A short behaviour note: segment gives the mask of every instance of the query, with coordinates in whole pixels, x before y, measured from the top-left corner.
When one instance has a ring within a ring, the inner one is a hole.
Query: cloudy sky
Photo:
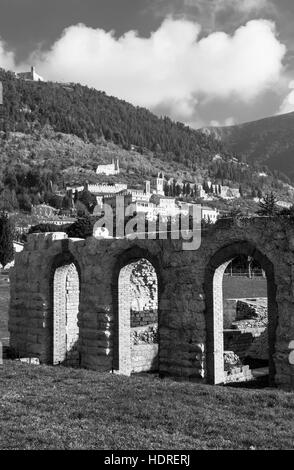
[[[38,72],[48,80],[78,82],[99,89],[137,105],[144,106],[161,115],[166,115],[195,127],[211,125],[228,125],[253,120],[275,114],[294,111],[294,0],[289,0],[0,0],[0,67],[11,70],[24,71],[33,63]]]

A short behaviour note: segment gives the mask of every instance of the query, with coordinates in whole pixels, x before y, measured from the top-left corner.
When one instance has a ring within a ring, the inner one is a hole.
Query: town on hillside
[[[218,209],[219,202],[228,203],[241,201],[242,195],[239,188],[220,184],[207,179],[200,183],[185,180],[178,178],[166,177],[163,171],[157,173],[149,180],[142,181],[140,186],[133,187],[120,180],[121,173],[119,158],[111,158],[111,163],[98,164],[95,171],[101,182],[97,183],[90,183],[86,180],[81,180],[79,184],[67,185],[62,189],[52,184],[53,197],[52,204],[44,203],[32,205],[29,213],[12,213],[11,217],[15,222],[15,239],[14,244],[16,252],[21,250],[27,233],[37,230],[63,230],[63,228],[75,223],[81,217],[92,217],[98,219],[104,216],[104,206],[107,205],[115,212],[118,199],[123,202],[123,206],[128,214],[144,214],[146,220],[154,220],[160,218],[164,221],[184,215],[193,213],[193,207],[201,206],[201,219],[204,224],[215,224],[219,218],[231,215],[230,205],[225,209]],[[282,210],[289,210],[292,204],[281,200],[276,200],[274,204]],[[253,201],[258,204],[261,200],[262,194],[253,196]],[[115,177],[115,182],[103,181],[103,177]],[[101,237],[108,236],[108,232],[101,232]],[[7,268],[14,264],[8,263]]]

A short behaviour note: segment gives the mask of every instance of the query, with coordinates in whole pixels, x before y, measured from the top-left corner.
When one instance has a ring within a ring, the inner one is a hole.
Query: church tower
[[[164,176],[163,172],[159,172],[157,176],[153,181],[154,187],[155,185],[155,190],[156,194],[160,195],[164,195]]]
[[[117,157],[115,164],[115,173],[118,174],[119,174],[120,171],[119,166],[119,160]]]

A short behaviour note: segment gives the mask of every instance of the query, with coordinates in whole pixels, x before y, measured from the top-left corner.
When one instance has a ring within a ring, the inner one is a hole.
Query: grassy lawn
[[[275,390],[251,390],[216,387],[158,379],[153,376],[132,376],[131,378],[82,370],[43,366],[31,366],[10,361],[5,362],[0,368],[0,449],[136,449],[158,450],[163,449],[248,449],[252,446],[257,449],[294,449],[294,393],[287,393]]]

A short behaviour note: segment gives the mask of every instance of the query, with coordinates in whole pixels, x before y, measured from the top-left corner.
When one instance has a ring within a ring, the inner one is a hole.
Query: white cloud
[[[210,127],[221,127],[221,123],[217,120],[211,120],[209,124]]]
[[[221,122],[217,120],[211,120],[209,124],[209,126],[214,127],[223,127],[232,126],[237,123],[236,122],[234,117],[228,117],[223,121]]]
[[[294,112],[294,80],[291,80],[289,84],[289,89],[291,90],[287,95],[282,103],[278,112],[278,114],[284,114],[292,112]]]
[[[129,31],[118,39],[113,32],[90,28],[82,24],[72,26],[64,30],[62,37],[58,39],[49,51],[35,53],[30,59],[37,67],[38,72],[49,80],[77,82],[102,90],[138,105],[146,106],[159,112],[162,108],[175,119],[191,122],[197,113],[197,103],[216,98],[238,100],[242,103],[252,100],[279,81],[283,69],[282,62],[286,49],[277,37],[274,24],[265,20],[254,20],[239,28],[231,35],[221,32],[215,32],[199,40],[200,25],[190,20],[166,18],[158,29],[147,38],[139,37],[135,31]],[[3,53],[0,57],[0,66],[3,57],[11,61],[11,55]]]
[[[14,56],[13,52],[7,50],[7,47],[4,41],[0,39],[0,67],[5,69],[8,70],[13,70],[15,67],[15,63]]]
[[[229,117],[225,119],[224,125],[227,126],[232,126],[236,124],[235,118],[233,117]]]

